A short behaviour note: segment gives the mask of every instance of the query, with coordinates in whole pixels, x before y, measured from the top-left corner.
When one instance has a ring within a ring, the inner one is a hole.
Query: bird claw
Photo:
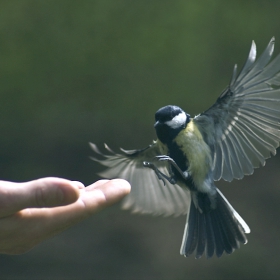
[[[165,160],[170,161],[175,161],[173,159],[166,155],[159,155],[155,157],[157,160],[162,161],[167,161]]]
[[[189,175],[190,174],[186,171],[182,171],[175,161],[170,157],[166,155],[159,155],[154,157],[156,158],[156,159],[160,161],[168,161],[181,175],[184,179],[188,179]]]
[[[166,184],[165,179],[163,175],[154,164],[150,162],[144,161],[143,164],[144,167],[146,167],[150,168],[154,170],[159,180],[163,180],[162,181],[165,187]]]

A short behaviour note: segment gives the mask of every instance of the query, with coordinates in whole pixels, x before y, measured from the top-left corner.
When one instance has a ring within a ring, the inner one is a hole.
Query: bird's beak
[[[154,127],[158,126],[159,125],[159,121],[156,121],[155,125],[154,123]]]

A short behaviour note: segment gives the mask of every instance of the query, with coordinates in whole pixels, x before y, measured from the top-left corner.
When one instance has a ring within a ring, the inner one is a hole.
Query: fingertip
[[[121,191],[122,191],[122,192],[124,196],[130,193],[131,189],[131,185],[130,184],[127,180],[121,179],[114,179],[110,181],[111,183],[115,184],[117,188]]]
[[[125,180],[121,179],[112,179],[114,180],[110,180],[107,182],[101,187],[100,188],[103,192],[104,196],[105,194],[106,202],[109,204],[114,203],[120,200],[127,195],[128,195],[131,189],[130,183]]]

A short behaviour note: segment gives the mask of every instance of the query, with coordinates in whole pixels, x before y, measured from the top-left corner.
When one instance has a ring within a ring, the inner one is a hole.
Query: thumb
[[[15,183],[3,181],[0,181],[0,217],[5,217],[25,208],[33,208],[52,207],[66,205],[75,202],[79,197],[79,189],[84,188],[83,184],[79,182],[58,178],[49,177],[35,180],[23,183]]]

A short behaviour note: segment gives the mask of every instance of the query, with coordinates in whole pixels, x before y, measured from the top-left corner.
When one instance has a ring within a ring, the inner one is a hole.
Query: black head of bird
[[[189,121],[190,116],[183,111],[180,107],[172,105],[168,105],[168,106],[163,107],[158,110],[155,115],[155,122],[154,126],[156,131],[157,136],[160,140],[161,142],[166,143],[169,141],[172,141],[175,136],[183,129],[184,129]]]

